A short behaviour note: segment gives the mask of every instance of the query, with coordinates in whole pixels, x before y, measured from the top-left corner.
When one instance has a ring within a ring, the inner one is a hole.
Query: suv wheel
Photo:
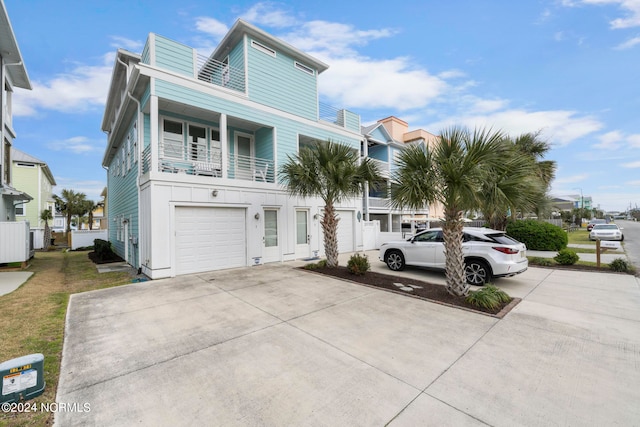
[[[396,271],[402,271],[405,267],[405,262],[402,252],[395,250],[391,250],[393,251],[388,251],[385,255],[385,261],[389,269]]]
[[[491,280],[491,271],[488,265],[484,261],[478,260],[472,260],[468,261],[465,261],[465,274],[467,283],[471,285],[479,286],[483,285]]]

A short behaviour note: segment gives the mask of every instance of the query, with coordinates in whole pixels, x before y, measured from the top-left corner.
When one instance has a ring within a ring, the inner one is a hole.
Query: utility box
[[[43,373],[44,358],[43,354],[32,354],[7,361],[0,364],[0,376],[2,379],[2,386],[0,397],[0,403],[12,403],[31,399],[40,395],[44,392],[45,384]]]

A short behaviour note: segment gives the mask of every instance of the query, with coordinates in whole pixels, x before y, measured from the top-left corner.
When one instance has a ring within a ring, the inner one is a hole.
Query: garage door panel
[[[176,274],[185,274],[227,268],[246,266],[246,241],[245,210],[235,208],[176,207]]]

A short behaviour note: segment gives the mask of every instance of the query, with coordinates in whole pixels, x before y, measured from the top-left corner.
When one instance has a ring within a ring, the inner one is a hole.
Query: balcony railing
[[[245,77],[244,70],[235,68],[216,60],[197,53],[196,65],[197,73],[197,78],[202,81],[241,92],[245,92]]]
[[[275,182],[274,162],[271,160],[254,157],[230,154],[229,157],[229,169],[228,174],[229,178],[271,183]]]
[[[179,149],[174,144],[164,144],[159,147],[159,171],[166,173],[205,176],[219,178],[223,176],[220,150],[213,150],[205,152],[188,152],[183,148]],[[274,160],[240,155],[228,154],[227,178],[257,182],[274,183],[275,177]],[[151,168],[151,156],[149,146],[142,152],[142,173],[148,172]]]
[[[383,178],[388,178],[390,174],[389,167],[389,163],[387,162],[376,159],[369,157],[370,161],[377,165],[381,176],[385,177]]]

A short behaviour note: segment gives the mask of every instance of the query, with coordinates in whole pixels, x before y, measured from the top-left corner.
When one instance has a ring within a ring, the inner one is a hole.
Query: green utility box
[[[0,364],[0,376],[2,379],[2,386],[0,398],[0,403],[12,403],[31,399],[40,395],[44,392],[45,384],[43,373],[44,358],[43,354],[32,354],[7,361]]]

